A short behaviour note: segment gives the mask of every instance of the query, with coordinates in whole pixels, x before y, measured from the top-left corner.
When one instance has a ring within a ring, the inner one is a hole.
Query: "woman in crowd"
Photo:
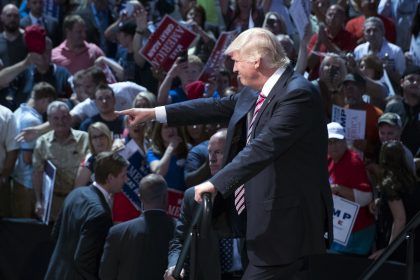
[[[187,143],[183,132],[181,128],[169,127],[165,124],[156,123],[152,133],[152,144],[147,156],[151,171],[164,177],[168,184],[168,187],[181,191],[185,191],[184,168],[185,160],[188,152]]]
[[[223,15],[226,27],[226,30],[230,31],[235,30],[241,32],[249,28],[262,26],[264,18],[264,13],[261,7],[257,7],[257,0],[235,0],[235,4],[233,10],[229,5],[230,0],[221,0],[220,2],[222,14]]]
[[[77,176],[75,180],[75,187],[86,186],[90,184],[94,181],[94,164],[97,153],[98,154],[101,152],[110,151],[112,147],[113,142],[112,138],[112,134],[108,127],[104,123],[100,122],[96,122],[92,124],[88,127],[89,146],[90,152],[81,163],[77,173]]]
[[[415,175],[412,170],[408,165],[405,156],[405,152],[402,143],[398,141],[388,141],[383,143],[380,154],[380,159],[379,163],[381,170],[379,185],[380,198],[375,201],[378,219],[377,250],[369,257],[373,259],[378,258],[384,251],[388,245],[392,243],[395,239],[403,230],[407,223],[417,214],[420,209],[420,188]],[[405,261],[405,244],[402,244],[390,258],[400,261]],[[414,252],[416,261],[420,261],[420,243],[418,239],[415,239]],[[416,235],[419,236],[420,232],[420,228],[416,228]]]
[[[216,29],[212,31],[206,23],[206,11],[201,5],[197,4],[191,7],[188,12],[187,16],[187,20],[186,24],[198,35],[197,37],[190,46],[189,53],[196,55],[200,58],[202,62],[206,62],[208,59],[212,51],[216,41],[216,37],[218,33]]]

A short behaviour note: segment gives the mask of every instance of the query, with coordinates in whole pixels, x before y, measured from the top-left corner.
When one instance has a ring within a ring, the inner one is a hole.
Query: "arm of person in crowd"
[[[406,224],[406,214],[403,202],[401,199],[396,199],[398,200],[388,201],[388,205],[391,211],[393,219],[391,235],[390,237],[389,244],[391,244],[394,240],[402,231]]]
[[[115,74],[118,80],[119,81],[123,81],[124,77],[124,68],[117,62],[111,59],[104,56],[100,56],[102,57],[98,57],[95,61],[95,65],[100,66],[98,67],[103,68],[106,64],[106,66],[110,67]]]
[[[90,170],[81,164],[78,169],[74,185],[75,189],[77,187],[86,186],[88,183],[92,174]]]
[[[144,10],[146,9],[139,9],[134,12],[134,14],[135,18],[137,27],[136,26],[136,31],[134,36],[132,44],[133,44],[134,59],[137,65],[142,68],[145,64],[146,60],[139,52],[143,47],[143,43],[144,39],[151,35],[148,29],[147,16],[147,11]]]
[[[317,66],[320,61],[320,59],[319,55],[314,52],[319,52],[321,44],[323,39],[322,36],[327,36],[325,31],[325,27],[323,23],[319,23],[319,29],[317,38],[311,37],[309,41],[309,45],[308,45],[310,50],[309,54],[307,57],[307,66],[309,69],[313,69]],[[305,46],[305,45],[301,43],[300,45],[301,47]],[[312,48],[309,47],[313,46],[312,47]]]
[[[162,176],[166,175],[169,169],[171,159],[177,146],[182,142],[182,138],[180,136],[176,135],[176,136],[171,137],[170,142],[160,160],[155,160],[151,162],[150,163],[150,167],[151,171]]]
[[[388,201],[388,205],[391,211],[392,216],[393,220],[390,239],[389,240],[388,245],[392,243],[395,239],[402,231],[406,224],[406,214],[402,199],[396,199],[398,200]],[[376,259],[380,257],[386,248],[383,248],[376,251],[368,257],[370,258],[368,259]]]
[[[6,157],[5,159],[3,168],[0,174],[0,187],[7,185],[8,185],[10,178],[12,172],[13,172],[18,154],[19,150],[14,150],[6,152]]]
[[[39,136],[51,130],[52,129],[49,122],[47,121],[37,126],[25,128],[19,133],[18,134],[15,139],[19,142],[27,141],[31,141],[35,139]],[[71,115],[72,119],[72,127],[77,127],[81,120],[81,118],[75,115]]]
[[[160,105],[165,105],[170,103],[171,101],[169,96],[169,92],[171,88],[172,83],[175,77],[177,77],[179,72],[181,71],[185,71],[185,70],[188,66],[188,62],[181,62],[179,57],[172,66],[159,88],[157,99],[157,104]]]
[[[295,71],[301,74],[303,74],[307,68],[308,56],[307,50],[307,46],[311,37],[312,30],[311,23],[308,23],[306,27],[305,28],[305,33],[303,38],[301,42],[300,43],[298,56],[295,68]]]
[[[99,264],[97,261],[101,255],[108,231],[111,226],[111,221],[108,213],[100,213],[93,217],[91,217],[83,224],[74,256],[74,265],[76,269],[84,279],[96,279],[99,268]]]
[[[211,49],[212,49],[215,43],[215,38],[206,33],[195,21],[192,21],[192,29],[195,33],[199,34],[199,36],[203,39],[204,43],[211,45]]]
[[[17,76],[25,70],[26,70],[29,65],[33,64],[38,61],[42,60],[42,56],[36,53],[28,53],[28,54],[25,59],[15,64],[8,67],[3,68],[0,72],[0,88],[4,88],[8,86]]]
[[[332,193],[338,196],[342,197],[351,201],[355,201],[355,196],[353,190],[351,188],[336,184],[332,184],[331,187],[331,189]]]
[[[270,12],[271,4],[272,4],[272,0],[261,0],[260,4],[264,12],[265,13],[266,13]]]
[[[385,86],[380,82],[372,79],[363,73],[358,66],[353,54],[347,54],[346,56],[347,68],[351,73],[357,74],[365,80],[366,91],[365,91],[370,97],[376,101],[375,104],[383,104],[383,107],[385,107],[386,100],[387,94],[387,90]]]
[[[115,234],[115,228],[111,228],[106,239],[100,265],[99,274],[100,279],[105,280],[110,280],[117,279],[119,262],[120,251],[118,235]]]
[[[43,198],[42,189],[43,177],[43,172],[34,169],[33,172],[32,178],[33,182],[32,182],[35,195],[35,213],[39,219],[40,218],[41,218],[44,212]]]
[[[106,30],[104,31],[104,35],[105,39],[111,42],[117,42],[117,32],[119,24],[123,22],[127,19],[127,17],[126,13],[121,13],[118,18],[118,19],[108,26]]]

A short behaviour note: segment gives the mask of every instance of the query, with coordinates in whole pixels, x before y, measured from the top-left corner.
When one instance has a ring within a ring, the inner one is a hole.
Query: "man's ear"
[[[257,70],[261,67],[262,63],[262,59],[261,57],[259,58],[254,62],[254,66],[255,70]]]

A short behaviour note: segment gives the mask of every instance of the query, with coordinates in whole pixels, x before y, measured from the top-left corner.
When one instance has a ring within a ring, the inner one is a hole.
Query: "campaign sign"
[[[53,196],[54,187],[56,174],[56,168],[50,160],[47,160],[45,166],[44,165],[43,180],[42,188],[43,198],[44,212],[41,219],[44,224],[48,225],[50,216]]]
[[[222,32],[219,37],[206,64],[201,72],[199,80],[205,82],[209,82],[210,79],[219,68],[224,68],[224,64],[225,58],[224,52],[237,35],[237,31],[232,31],[228,32]]]
[[[366,116],[366,112],[361,110],[357,110],[344,108],[334,105],[333,104],[332,113],[332,122],[336,122],[341,124],[345,131],[345,136],[347,140],[365,139]]]
[[[141,203],[139,198],[137,194],[138,192],[139,184],[142,178],[150,174],[150,170],[143,152],[138,146],[134,140],[130,140],[125,146],[123,150],[119,151],[119,154],[129,161],[129,165],[127,171],[127,176],[128,178],[124,185],[122,190],[124,194],[129,200],[136,210],[141,211]]]
[[[197,35],[167,15],[162,20],[154,33],[152,33],[146,45],[140,50],[140,54],[144,56],[146,60],[150,62],[152,65],[165,71],[169,71],[174,62],[182,51],[186,51]]]
[[[344,246],[346,246],[348,242],[350,236],[360,207],[358,204],[338,196],[334,195],[333,196],[334,209],[333,216],[333,227],[334,241]]]
[[[169,215],[175,218],[178,218],[180,214],[180,210],[184,193],[181,191],[175,189],[169,188],[168,189],[168,212],[167,210],[168,215]]]

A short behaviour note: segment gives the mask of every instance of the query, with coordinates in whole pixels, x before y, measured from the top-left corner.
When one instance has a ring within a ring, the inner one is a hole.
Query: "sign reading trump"
[[[359,205],[353,202],[338,196],[334,195],[333,196],[334,209],[333,216],[333,225],[334,241],[346,247],[355,221],[359,210]]]
[[[197,35],[170,17],[166,15],[162,20],[154,33],[150,37],[147,43],[140,52],[152,65],[165,71],[169,71],[172,65],[179,55],[188,48]]]

